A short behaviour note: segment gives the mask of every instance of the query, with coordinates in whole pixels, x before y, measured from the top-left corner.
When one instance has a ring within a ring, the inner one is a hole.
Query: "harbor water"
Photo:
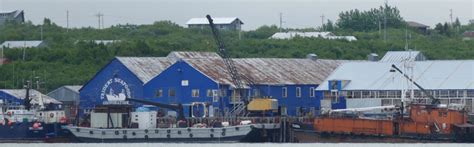
[[[79,143],[69,143],[63,144],[59,143],[55,144],[41,143],[18,143],[10,144],[0,144],[0,146],[11,147],[65,147],[63,146],[72,147],[132,147],[130,146],[141,147],[192,147],[230,147],[286,147],[290,146],[295,147],[382,147],[380,146],[387,147],[472,147],[473,144],[435,143],[430,144],[420,143],[371,143],[296,143],[292,144],[284,143],[280,144],[274,143],[227,143],[225,144],[221,143],[199,144],[175,143],[85,143],[87,144]]]

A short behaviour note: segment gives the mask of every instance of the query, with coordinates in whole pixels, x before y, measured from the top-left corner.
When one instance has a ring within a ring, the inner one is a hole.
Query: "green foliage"
[[[113,26],[105,29],[81,28],[66,29],[56,25],[48,19],[44,19],[44,26],[34,25],[30,22],[20,24],[12,22],[0,27],[0,42],[7,40],[40,40],[40,28],[43,27],[44,39],[49,45],[45,48],[30,48],[25,50],[25,60],[22,59],[23,55],[23,49],[5,49],[5,56],[11,60],[10,64],[0,66],[0,88],[21,88],[24,81],[38,76],[44,82],[42,91],[47,92],[63,85],[84,84],[98,71],[116,56],[155,56],[160,57],[165,56],[172,51],[216,51],[216,45],[209,29],[190,29],[181,27],[169,21],[162,21],[147,25],[133,25],[129,24]],[[403,50],[405,45],[405,28],[399,29],[392,27],[387,30],[388,42],[383,41],[380,33],[375,29],[359,29],[343,27],[338,28],[329,20],[325,26],[326,30],[331,31],[338,35],[352,35],[357,37],[358,41],[350,42],[343,40],[329,40],[318,38],[296,38],[289,40],[276,40],[267,38],[279,31],[278,26],[263,26],[255,30],[241,32],[239,40],[239,32],[231,31],[221,31],[223,39],[232,57],[300,58],[304,58],[308,53],[316,53],[320,58],[331,59],[364,60],[369,53],[376,53],[382,56],[387,50]],[[474,59],[473,41],[463,41],[459,38],[446,35],[444,31],[446,25],[441,24],[429,35],[420,34],[412,29],[408,33],[412,36],[408,47],[424,52],[429,59]],[[94,43],[89,40],[121,40],[116,43],[107,45]],[[474,29],[474,25],[460,27],[460,31]],[[284,30],[314,31],[314,28],[305,28],[303,29],[290,29]],[[394,8],[386,8],[396,16],[399,12]],[[450,33],[456,34],[454,30]]]
[[[382,27],[386,18],[387,23],[387,27],[394,28],[400,28],[405,25],[403,19],[400,15],[400,11],[396,7],[392,7],[388,5],[384,5],[377,9],[374,8],[368,11],[360,11],[357,9],[339,13],[339,19],[337,23],[337,27],[344,29],[351,29],[355,31],[368,31],[377,30],[381,25]]]

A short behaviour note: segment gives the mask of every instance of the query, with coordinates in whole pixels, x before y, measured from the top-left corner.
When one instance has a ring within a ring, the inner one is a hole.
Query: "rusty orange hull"
[[[392,136],[394,133],[394,126],[392,120],[381,120],[365,119],[343,118],[335,118],[327,117],[325,118],[316,118],[314,124],[314,129],[318,132],[322,132],[342,134],[366,135],[371,135]]]

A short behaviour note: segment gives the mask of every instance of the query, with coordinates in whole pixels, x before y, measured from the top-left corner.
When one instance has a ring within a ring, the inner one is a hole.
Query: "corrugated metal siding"
[[[58,88],[47,94],[50,97],[62,102],[73,102],[77,104],[79,103],[79,89],[83,86],[70,85],[66,85],[68,86],[63,86]]]
[[[200,59],[219,58],[217,59],[221,58],[217,53],[213,52],[195,52],[191,51],[181,52],[175,51],[170,53],[169,53],[167,57],[173,59],[177,60],[182,59]]]
[[[380,61],[381,62],[395,62],[412,61],[424,61],[425,59],[424,55],[419,51],[390,51],[386,53]]]
[[[350,82],[342,90],[399,90],[407,88],[406,79],[399,72],[390,72],[391,66],[393,63],[379,62],[351,62],[343,64],[328,77],[317,89],[320,90],[328,90],[328,80],[349,80]],[[447,60],[441,61],[420,61],[414,62],[414,71],[413,69],[414,80],[419,84],[426,89],[474,89],[474,79],[472,75],[474,75],[474,60]],[[395,63],[403,72],[409,73],[402,63]]]

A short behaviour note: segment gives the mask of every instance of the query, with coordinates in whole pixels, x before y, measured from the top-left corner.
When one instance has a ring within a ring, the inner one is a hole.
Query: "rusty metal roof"
[[[300,59],[262,58],[235,58],[234,61],[242,78],[243,77],[251,80],[256,84],[267,85],[276,85],[309,84],[319,84],[335,70],[345,60],[333,60],[319,59],[315,60],[307,59]],[[116,57],[122,63],[140,79],[144,83],[146,83],[158,75],[167,68],[179,60],[183,60],[210,78],[221,84],[227,84],[233,86],[230,74],[229,74],[222,58],[216,52],[172,52],[166,57]]]
[[[169,53],[167,57],[173,59],[200,59],[217,58],[221,58],[217,53],[213,52],[207,52],[189,51],[174,51],[170,53]]]
[[[256,84],[263,85],[283,85],[306,84],[319,84],[323,82],[325,78],[329,76],[340,64],[344,62],[343,60],[330,60],[320,59],[316,60],[304,59],[289,59],[267,58],[243,58],[239,59],[233,59],[241,77],[245,77],[251,80]],[[222,84],[228,84],[234,87],[232,80],[222,59],[186,59],[185,61],[198,70],[212,79]],[[244,79],[244,83],[247,83]]]
[[[132,72],[144,83],[146,83],[153,78],[159,74],[176,61],[174,60],[170,60],[169,58],[165,57],[115,57]]]
[[[30,93],[29,93],[32,105],[33,104],[39,104],[40,100],[40,94],[41,96],[44,104],[54,103],[55,104],[60,104],[62,103],[36,90],[32,89],[30,89]],[[26,95],[26,89],[0,89],[0,91],[15,97],[19,99],[24,99]]]

